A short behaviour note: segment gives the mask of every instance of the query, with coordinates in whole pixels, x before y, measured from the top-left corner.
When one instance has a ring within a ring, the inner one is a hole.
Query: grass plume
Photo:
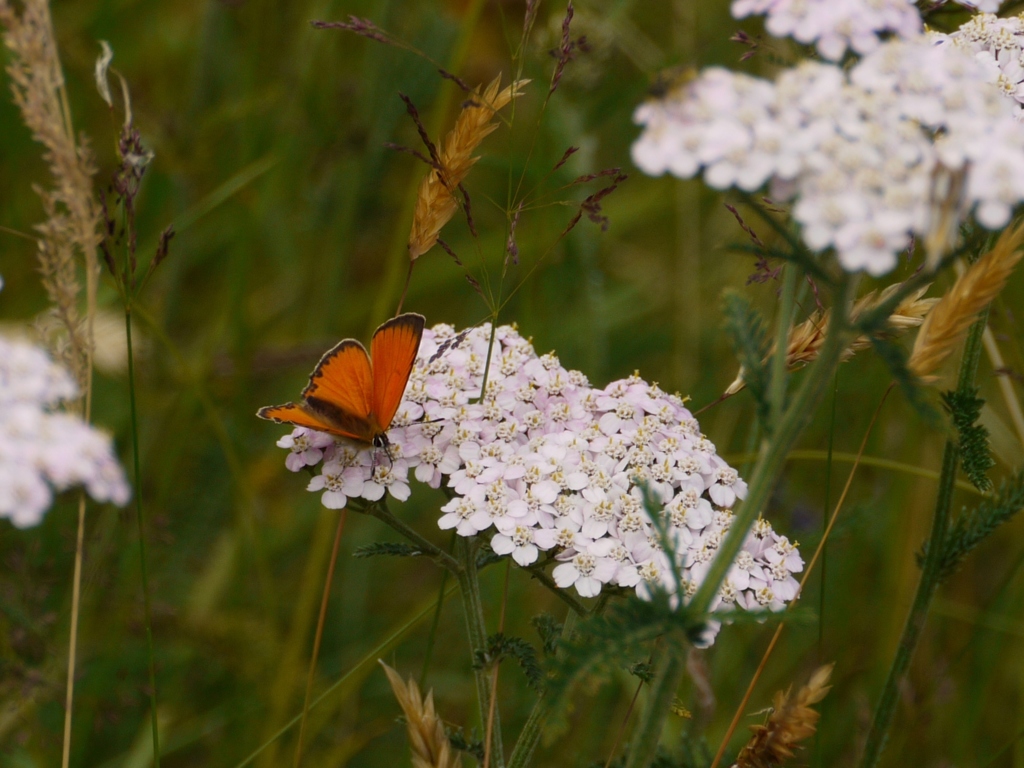
[[[805,366],[816,359],[824,342],[832,310],[816,310],[802,323],[792,328],[788,338],[786,361],[787,369],[792,370]],[[935,298],[922,298],[929,286],[926,285],[908,295],[893,311],[886,323],[886,337],[891,338],[904,334],[908,329],[922,325],[926,317],[940,300]],[[900,285],[896,284],[888,287],[880,292],[870,292],[857,301],[851,311],[851,320],[855,320],[867,310],[885,301]],[[854,338],[842,354],[841,360],[846,361],[858,352],[871,347],[871,338],[864,333]],[[725,395],[736,394],[747,386],[745,371],[742,367],[736,378],[726,390]]]
[[[428,692],[425,698],[421,696],[420,689],[412,677],[405,683],[398,672],[380,660],[392,689],[405,716],[412,754],[412,768],[458,768],[460,761],[446,736],[444,726],[434,707],[432,692]]]
[[[483,139],[498,127],[493,120],[495,113],[520,95],[527,80],[516,81],[499,91],[500,77],[494,80],[481,92],[479,88],[469,95],[453,129],[447,135],[434,160],[437,166],[430,170],[420,186],[408,243],[409,258],[413,261],[428,251],[436,244],[440,232],[459,208],[456,190],[479,158],[472,155]]]
[[[71,371],[80,388],[79,409],[87,422],[92,408],[93,320],[96,314],[100,209],[95,198],[92,181],[95,170],[86,141],[76,142],[48,0],[25,0],[19,13],[9,0],[0,0],[0,23],[4,27],[3,40],[10,54],[7,67],[12,97],[34,139],[44,146],[43,157],[53,179],[49,190],[36,186],[47,219],[36,226],[39,269],[54,315],[67,338],[56,340],[54,352]],[[85,493],[79,495],[65,694],[61,768],[69,767],[72,728],[82,570],[84,555]],[[86,315],[83,319],[79,307],[80,286],[79,267],[84,267]]]
[[[1021,246],[1024,242],[1024,222],[1005,230],[992,249],[981,257],[964,272],[936,305],[923,324],[915,342],[908,364],[909,370],[924,381],[933,383],[938,377],[932,375],[955,349],[977,317],[1004,288],[1010,275],[1022,256]]]
[[[822,700],[830,688],[827,684],[834,665],[826,665],[817,669],[806,684],[793,696],[791,688],[784,692],[780,691],[775,695],[772,709],[764,725],[752,726],[753,735],[738,755],[736,765],[740,768],[769,768],[782,765],[792,757],[799,743],[814,734],[820,713],[811,707]]]
[[[45,0],[26,0],[19,12],[9,0],[0,0],[0,21],[4,28],[4,42],[11,55],[7,67],[13,99],[34,139],[44,146],[43,158],[50,170],[53,184],[50,188],[35,187],[43,204],[46,220],[38,225],[38,255],[43,282],[53,306],[52,310],[68,334],[65,342],[56,351],[73,373],[87,399],[91,372],[91,330],[88,320],[95,308],[100,211],[94,195],[92,181],[95,170],[89,148],[83,140],[76,141],[48,4]],[[78,303],[81,287],[79,272],[80,263],[84,266],[88,312],[83,321]]]

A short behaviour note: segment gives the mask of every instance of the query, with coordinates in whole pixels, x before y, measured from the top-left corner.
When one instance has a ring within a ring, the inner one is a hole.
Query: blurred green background
[[[155,156],[138,203],[141,250],[148,254],[167,223],[176,224],[172,252],[143,297],[139,325],[142,493],[146,509],[165,766],[235,766],[298,712],[337,512],[323,509],[274,444],[286,429],[254,418],[257,407],[296,397],[320,353],[342,336],[364,337],[394,310],[404,274],[411,203],[425,166],[382,145],[419,141],[397,92],[411,96],[432,131],[450,128],[464,95],[414,54],[339,31],[314,31],[309,20],[366,16],[474,84],[509,75],[522,28],[523,2],[500,1],[56,0],[53,11],[76,127],[90,137],[104,187],[114,168],[119,114],[111,114],[92,84],[99,39],[108,40],[131,88],[136,124]],[[523,69],[534,82],[517,104],[515,124],[486,138],[469,181],[480,246],[457,217],[442,235],[478,276],[503,260],[509,178],[546,190],[549,204],[523,214],[517,229],[521,260],[504,287],[521,286],[500,315],[599,386],[634,371],[707,405],[734,379],[736,365],[720,324],[720,293],[737,287],[770,314],[776,286],[745,284],[754,260],[723,249],[745,239],[719,195],[694,182],[642,177],[629,162],[633,111],[663,67],[721,64],[767,75],[795,51],[770,39],[744,64],[726,2],[578,0],[572,30],[588,42],[542,111],[566,6],[543,1]],[[888,401],[866,452],[906,467],[863,466],[797,622],[787,629],[751,702],[752,713],[823,661],[836,661],[834,687],[805,760],[817,766],[853,763],[918,577],[914,557],[927,532],[942,444],[895,393]],[[904,693],[884,764],[1024,765],[1024,611],[1024,521],[1018,520],[989,541],[939,594]],[[418,677],[441,573],[428,562],[351,558],[356,547],[397,537],[375,520],[350,514],[330,605],[315,691],[344,680],[311,715],[306,765],[408,765],[408,742],[376,657]],[[0,766],[54,766],[60,758],[76,507],[67,497],[30,531],[0,521]],[[88,510],[72,766],[149,766],[146,651],[134,512],[92,505]],[[774,498],[767,517],[809,555],[820,538],[825,499],[835,500],[850,465],[821,458],[831,441],[836,454],[855,452],[888,380],[881,364],[865,352],[843,367]],[[694,654],[681,699],[695,719],[671,721],[670,741],[704,733],[715,750],[775,625],[725,627],[713,649]],[[536,765],[587,766],[605,760],[636,684],[625,671],[579,691],[569,730],[541,748]],[[1,225],[26,233],[43,215],[31,185],[49,183],[39,151],[7,98],[0,100]],[[474,691],[459,602],[453,594],[443,611],[428,680],[442,715],[453,724],[475,725]],[[129,421],[119,299],[105,276],[94,420],[112,433],[130,471]],[[489,311],[451,259],[437,248],[419,261],[405,306],[435,322],[474,325]],[[29,323],[47,308],[30,241],[2,232],[0,318],[6,329]],[[591,187],[554,191],[581,174],[618,166],[631,176],[606,202],[607,233],[584,219],[568,238],[550,247]],[[704,432],[739,466],[748,444],[753,405],[744,392],[701,415]],[[528,620],[542,611],[563,619],[565,605],[513,569],[506,632],[538,640]],[[987,360],[979,373],[1001,474],[1023,458]],[[1010,368],[1022,372],[1019,307],[1024,279],[1017,275],[992,317]],[[511,743],[533,701],[519,670],[506,665],[499,684],[506,743]],[[449,539],[434,526],[443,495],[418,485],[410,501],[391,508],[441,546]],[[505,568],[493,567],[482,576],[491,627],[495,631]],[[291,764],[294,729],[255,762],[263,767]],[[552,177],[547,173],[570,144],[582,149]]]

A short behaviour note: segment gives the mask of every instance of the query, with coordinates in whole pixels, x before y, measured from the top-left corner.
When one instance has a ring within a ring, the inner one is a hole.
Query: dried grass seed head
[[[802,323],[791,329],[787,346],[787,368],[791,370],[805,365],[816,359],[824,342],[830,319],[830,310],[816,310]],[[886,322],[888,337],[900,336],[909,329],[922,325],[926,317],[939,302],[938,298],[922,298],[930,286],[925,285],[910,294],[898,304]],[[852,318],[855,319],[869,309],[885,301],[899,288],[899,284],[894,284],[879,292],[872,291],[857,301],[851,311]],[[846,361],[858,352],[871,346],[870,336],[858,335],[842,353],[841,360]],[[730,395],[738,393],[746,386],[741,368],[736,378],[725,392]]]
[[[1024,253],[1020,250],[1024,242],[1024,221],[1005,230],[992,249],[981,257],[964,272],[928,315],[917,337],[908,364],[909,370],[928,384],[939,379],[933,374],[955,349],[977,317],[1002,291],[1009,277]]]
[[[417,683],[410,677],[408,681],[403,681],[400,675],[383,661],[379,661],[387,676],[392,689],[405,716],[412,755],[412,765],[416,768],[458,768],[460,762],[445,733],[443,722],[437,715],[434,705],[432,692],[428,692],[425,698],[421,696]]]
[[[93,193],[92,178],[95,172],[88,145],[76,141],[68,112],[64,81],[47,0],[26,0],[19,11],[9,0],[0,0],[0,22],[4,29],[3,40],[11,55],[7,66],[13,99],[34,139],[44,146],[43,158],[50,170],[53,182],[50,189],[35,188],[43,203],[46,220],[37,226],[40,268],[44,285],[54,306],[54,313],[66,330],[68,342],[63,356],[83,391],[86,387],[91,356],[91,335],[78,310],[79,282],[79,258],[84,263],[90,306],[94,303],[100,211]]]
[[[477,89],[467,99],[455,125],[438,151],[436,161],[439,167],[430,170],[420,186],[408,243],[409,258],[414,261],[434,246],[441,230],[453,216],[460,206],[455,192],[479,158],[473,155],[482,140],[498,127],[494,119],[497,112],[521,94],[528,80],[517,81],[499,91],[500,75],[481,91]]]
[[[792,757],[800,742],[814,734],[820,714],[811,707],[822,700],[831,687],[827,684],[834,666],[830,664],[817,669],[806,684],[794,696],[791,688],[784,692],[778,691],[774,698],[772,710],[764,725],[752,726],[753,735],[737,757],[736,768],[769,768],[782,765]]]

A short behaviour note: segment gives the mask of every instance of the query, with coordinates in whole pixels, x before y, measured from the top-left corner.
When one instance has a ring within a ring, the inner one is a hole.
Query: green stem
[[[887,676],[866,741],[860,768],[873,768],[877,763],[885,746],[889,730],[897,708],[899,689],[905,677],[927,618],[929,607],[940,581],[942,555],[948,530],[959,455],[955,441],[948,440],[945,446],[933,521],[921,574],[914,600],[906,620],[897,650]],[[972,389],[982,350],[982,337],[989,315],[987,308],[968,332],[958,377],[958,393],[964,393]]]
[[[425,684],[431,660],[444,603],[444,599],[449,569],[443,571],[435,610],[428,636],[424,655],[424,659],[419,680],[419,686],[421,690],[425,690]],[[453,530],[449,550],[454,548],[457,532]]]
[[[126,333],[133,454],[135,495],[139,544],[142,586],[144,602],[144,615],[148,657],[153,755],[155,768],[160,768],[160,754],[158,724],[157,693],[155,673],[154,646],[152,632],[151,611],[143,512],[137,412],[134,361],[132,338],[131,307],[129,303],[125,308]]]
[[[665,722],[671,710],[672,702],[685,671],[685,645],[664,637],[656,652],[655,663],[657,671],[652,683],[640,721],[630,740],[630,748],[626,758],[625,768],[647,768],[656,756],[658,743]]]
[[[797,271],[794,265],[786,264],[783,269],[783,283],[777,322],[775,351],[771,361],[769,394],[770,398],[770,424],[765,425],[766,432],[770,434],[775,424],[779,422],[785,409],[786,387],[788,378],[787,365],[788,339],[795,306],[795,294]]]
[[[526,768],[530,763],[537,745],[542,735],[547,713],[547,699],[543,691],[531,711],[518,737],[509,760],[507,768]],[[566,640],[571,636],[578,615],[575,610],[570,610],[566,616],[561,633],[560,638]]]
[[[487,633],[480,593],[476,561],[477,551],[474,541],[464,537],[457,537],[455,550],[460,567],[455,572],[460,588],[474,668],[474,675],[477,694],[481,732],[485,731],[490,708],[491,688],[489,671],[485,668],[475,669],[476,654],[487,650]],[[504,755],[502,744],[499,711],[495,709],[492,733],[491,750],[492,764],[497,768],[504,766]]]
[[[820,401],[837,367],[847,339],[846,319],[848,308],[848,294],[852,289],[852,280],[846,279],[837,293],[837,299],[828,330],[817,360],[809,367],[799,388],[775,427],[770,440],[764,442],[750,482],[747,494],[708,572],[691,603],[694,616],[700,616],[707,612],[713,599],[740,549],[751,527],[764,507],[786,462],[787,455],[807,424]]]
[[[460,563],[447,552],[432,543],[392,514],[387,508],[385,499],[370,503],[365,509],[352,509],[356,511],[363,512],[377,518],[407,538],[439,564],[451,572],[456,572],[461,569]]]
[[[583,616],[589,615],[591,611],[565,589],[558,587],[554,580],[543,569],[543,565],[534,564],[525,568],[530,574],[535,579],[555,596],[564,602],[576,615]]]

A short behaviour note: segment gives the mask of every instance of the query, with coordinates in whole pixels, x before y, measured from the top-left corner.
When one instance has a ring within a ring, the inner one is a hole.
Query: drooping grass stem
[[[866,741],[861,764],[862,768],[873,768],[877,763],[885,746],[889,730],[897,708],[899,689],[905,677],[925,624],[930,604],[940,581],[942,555],[948,531],[959,456],[955,441],[947,440],[945,447],[931,531],[916,593],[882,691]],[[969,330],[958,375],[958,393],[963,394],[972,389],[982,350],[982,339],[988,316],[987,308]]]
[[[160,759],[157,689],[155,675],[155,662],[152,629],[150,593],[148,578],[145,531],[142,497],[138,421],[136,397],[136,383],[132,337],[131,304],[127,303],[125,307],[125,316],[128,370],[134,471],[135,501],[138,531],[141,576],[144,605],[144,617],[148,657],[152,739],[154,766],[160,768]]]

